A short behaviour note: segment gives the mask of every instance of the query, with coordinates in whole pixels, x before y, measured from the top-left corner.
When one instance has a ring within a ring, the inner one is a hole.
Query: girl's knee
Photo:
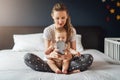
[[[32,54],[28,53],[24,55],[24,61],[26,61],[30,60],[31,56],[31,55]]]
[[[37,56],[32,53],[27,53],[26,55],[25,53],[24,59],[26,60],[27,59],[28,60],[36,58],[39,58]]]
[[[89,61],[93,61],[93,56],[90,54],[88,54],[88,57]]]
[[[83,54],[84,58],[86,58],[88,60],[93,60],[93,56],[90,54]]]
[[[88,66],[87,64],[88,68],[93,62],[93,56],[90,54],[86,54],[87,56],[87,62]]]

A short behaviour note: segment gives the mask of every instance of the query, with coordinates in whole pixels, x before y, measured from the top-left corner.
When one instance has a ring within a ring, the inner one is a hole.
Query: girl
[[[52,45],[50,44],[55,42],[55,29],[60,28],[61,28],[61,27],[66,29],[67,35],[67,41],[71,42],[70,43],[70,47],[71,51],[77,50],[76,49],[76,31],[74,27],[72,25],[70,19],[70,15],[69,17],[68,11],[65,5],[61,3],[56,3],[53,7],[51,14],[52,18],[54,22],[53,24],[45,28],[44,31],[43,35],[45,44],[45,51],[48,50],[45,54],[47,57],[56,58],[60,55],[54,50]],[[71,59],[72,57],[72,59],[69,65],[68,72],[74,71],[75,69],[75,71],[79,69],[81,71],[87,70],[88,66],[89,68],[93,61],[93,59],[92,55],[88,54],[80,54],[80,52],[75,52],[77,53],[70,55],[72,54],[68,54],[64,56],[63,57],[63,58],[67,58]],[[47,61],[45,61],[41,59],[37,56],[31,53],[29,53],[25,55],[25,64],[31,68],[37,71],[49,72],[53,72],[46,62]]]

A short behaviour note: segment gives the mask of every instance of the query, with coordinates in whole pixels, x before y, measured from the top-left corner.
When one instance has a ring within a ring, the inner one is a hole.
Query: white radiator
[[[105,43],[104,46],[104,50],[106,55],[114,59],[115,60],[120,61],[120,38],[105,38],[104,43]]]

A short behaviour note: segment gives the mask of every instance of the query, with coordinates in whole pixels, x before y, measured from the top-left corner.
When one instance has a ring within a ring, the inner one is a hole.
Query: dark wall
[[[68,7],[70,15],[72,20],[72,24],[76,26],[76,25],[87,26],[98,26],[102,27],[105,31],[106,33],[106,37],[120,37],[120,31],[119,33],[120,27],[120,20],[118,21],[114,20],[114,19],[108,22],[107,22],[105,18],[108,13],[105,7],[105,3],[102,2],[102,0],[0,0],[0,26],[46,26],[52,24],[52,20],[50,14],[51,14],[51,10],[53,6],[56,2],[63,2]]]

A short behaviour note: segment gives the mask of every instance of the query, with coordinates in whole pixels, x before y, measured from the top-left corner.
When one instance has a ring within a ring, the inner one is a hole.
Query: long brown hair
[[[70,38],[73,33],[73,29],[71,28],[74,26],[72,26],[70,17],[68,11],[67,7],[62,3],[56,3],[53,7],[51,14],[53,14],[55,10],[56,11],[66,11],[66,12],[68,16],[66,23],[64,26],[65,30],[66,28],[67,34],[67,42],[70,41]]]

